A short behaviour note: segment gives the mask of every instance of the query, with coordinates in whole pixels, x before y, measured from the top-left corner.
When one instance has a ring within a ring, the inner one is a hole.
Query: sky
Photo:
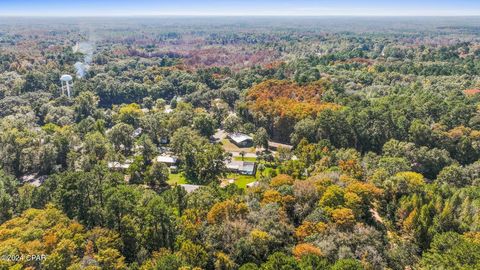
[[[101,0],[0,0],[0,16],[145,16],[288,16],[480,16],[480,0],[335,0],[225,0]]]

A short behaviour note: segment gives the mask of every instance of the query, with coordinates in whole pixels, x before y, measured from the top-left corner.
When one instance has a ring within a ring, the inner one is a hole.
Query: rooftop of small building
[[[190,193],[202,187],[201,185],[184,184],[179,185],[185,189],[187,193]]]
[[[162,163],[176,163],[178,159],[177,157],[169,155],[161,155],[156,157],[156,161]]]
[[[254,139],[250,136],[249,135],[237,132],[238,133],[232,133],[228,134],[228,137],[233,140],[237,142],[242,142],[248,140],[252,140]]]
[[[229,161],[225,164],[228,169],[233,170],[247,171],[252,172],[255,170],[255,166],[256,164],[255,162],[241,161],[231,160],[233,161]]]
[[[278,148],[285,148],[290,150],[294,147],[291,145],[286,144],[270,141],[268,141],[268,145],[269,147]]]

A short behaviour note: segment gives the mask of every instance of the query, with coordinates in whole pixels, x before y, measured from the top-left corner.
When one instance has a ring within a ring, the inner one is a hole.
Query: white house
[[[121,163],[117,161],[110,162],[109,161],[107,165],[109,169],[114,170],[120,171],[127,170],[129,168],[133,161],[131,160],[127,160],[123,163]]]
[[[187,193],[190,193],[196,190],[201,187],[203,186],[199,185],[184,184],[179,185],[185,189]]]
[[[42,176],[39,176],[35,174],[31,174],[29,175],[25,175],[20,178],[21,182],[23,183],[27,183],[36,187],[38,187],[42,185],[45,181],[47,178],[47,176],[46,175]]]
[[[163,163],[170,166],[174,166],[177,162],[178,161],[177,157],[168,155],[161,155],[156,157],[156,161],[160,163]]]

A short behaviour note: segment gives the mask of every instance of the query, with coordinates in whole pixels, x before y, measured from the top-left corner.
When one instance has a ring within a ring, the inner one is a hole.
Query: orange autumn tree
[[[297,245],[293,248],[292,253],[295,257],[295,258],[300,259],[305,256],[308,255],[324,256],[321,250],[317,247],[312,244],[308,243],[302,243]]]
[[[259,124],[266,125],[267,130],[271,132],[274,138],[283,141],[288,141],[290,135],[296,122],[309,116],[315,116],[320,112],[327,109],[335,110],[341,107],[339,105],[322,101],[322,96],[324,92],[332,87],[331,83],[328,80],[322,79],[307,85],[302,86],[290,81],[282,80],[267,80],[253,87],[249,90],[246,98],[249,109]]]
[[[26,255],[16,260],[0,260],[0,269],[82,269],[108,269],[117,270],[128,269],[121,252],[122,243],[118,233],[107,229],[99,228],[87,230],[79,223],[70,219],[59,210],[49,204],[45,210],[31,209],[24,211],[20,216],[7,221],[0,226],[0,255],[6,258],[16,255]],[[27,255],[45,255],[37,260],[28,259]]]
[[[244,203],[237,203],[232,200],[229,200],[217,203],[210,209],[207,215],[207,221],[211,224],[216,224],[220,223],[224,221],[229,221],[245,217],[248,212],[248,206]]]

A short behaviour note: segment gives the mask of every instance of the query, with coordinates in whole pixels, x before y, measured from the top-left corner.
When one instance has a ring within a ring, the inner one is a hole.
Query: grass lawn
[[[247,184],[257,181],[261,176],[260,177],[260,172],[257,170],[256,176],[242,175],[241,174],[229,173],[226,178],[231,179],[235,179],[235,184],[240,188],[245,189]],[[183,173],[179,172],[181,173],[171,174],[169,176],[168,184],[172,186],[176,184],[178,185],[181,184],[188,184],[188,182],[186,178]],[[274,170],[271,166],[266,166],[265,170],[262,175],[267,175],[271,173],[272,170]],[[254,161],[253,159],[251,160],[245,157],[245,161]]]
[[[255,176],[241,175],[242,174],[229,173],[226,178],[231,179],[235,179],[235,184],[240,188],[245,189],[247,184],[254,182],[261,178],[261,174],[259,170],[258,169]],[[264,176],[268,175],[272,173],[272,171],[276,170],[277,174],[279,173],[277,169],[272,168],[272,167],[267,165],[264,170],[263,173]],[[245,161],[247,161],[247,158],[245,158]]]
[[[251,157],[245,157],[244,156],[243,161],[250,162],[256,162],[257,160],[257,158]],[[239,157],[233,157],[233,160],[238,161],[242,161],[242,157],[241,156]]]
[[[278,170],[268,166],[265,166],[265,170],[263,171],[263,175],[266,176],[270,175],[274,170],[279,174]],[[257,168],[257,178],[260,178],[261,173],[260,172]]]
[[[243,175],[237,174],[230,173],[232,174],[228,174],[227,177],[229,179],[235,179],[235,184],[240,188],[245,189],[247,184],[248,184],[257,180],[256,179],[254,176]]]
[[[181,184],[187,184],[187,180],[184,175],[183,173],[178,173],[176,174],[170,174],[169,176],[169,180],[166,182],[170,185]]]

